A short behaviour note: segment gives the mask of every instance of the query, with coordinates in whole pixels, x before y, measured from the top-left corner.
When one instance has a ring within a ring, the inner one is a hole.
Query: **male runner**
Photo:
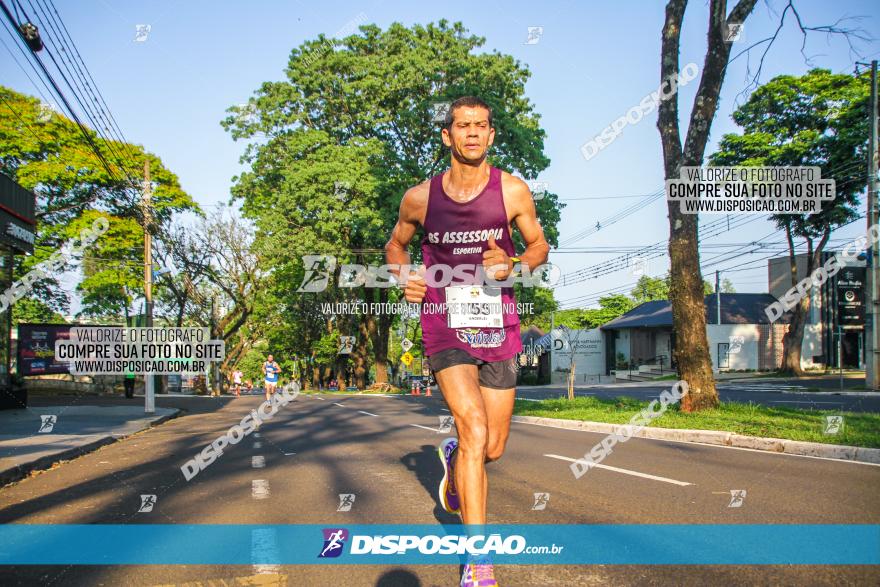
[[[233,381],[233,385],[236,397],[240,397],[240,392],[241,392],[243,372],[237,367],[236,367],[232,374]]]
[[[281,370],[277,362],[274,361],[273,355],[269,354],[266,362],[262,365],[262,370],[265,375],[264,385],[265,387],[265,399],[268,401],[275,392],[278,381],[278,376]]]
[[[445,439],[438,448],[445,474],[439,489],[441,505],[450,513],[460,513],[465,525],[486,524],[488,484],[484,463],[500,459],[507,441],[514,402],[516,374],[512,361],[522,348],[512,286],[498,289],[465,287],[456,278],[448,288],[435,287],[423,277],[435,265],[444,264],[452,267],[469,264],[484,268],[487,275],[499,281],[507,280],[517,263],[532,269],[546,261],[548,250],[529,189],[523,181],[486,163],[486,154],[495,137],[490,107],[477,97],[463,97],[450,104],[441,138],[451,152],[450,170],[408,190],[401,201],[398,221],[385,248],[388,264],[409,264],[407,248],[420,225],[426,234],[421,243],[425,269],[399,278],[405,282],[405,297],[409,302],[439,304],[453,300],[475,299],[494,302],[495,312],[477,319],[452,312],[428,313],[422,308],[421,323],[426,354],[441,391],[454,418],[459,439]],[[472,560],[465,566],[461,585],[468,587],[497,586],[492,565],[486,560]],[[527,248],[517,259],[511,236],[512,223],[520,231]]]

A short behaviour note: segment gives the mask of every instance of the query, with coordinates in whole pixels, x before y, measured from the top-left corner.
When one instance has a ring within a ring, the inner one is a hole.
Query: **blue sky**
[[[579,241],[573,247],[616,247],[654,244],[668,237],[665,202],[622,197],[654,192],[663,186],[661,149],[654,114],[625,129],[615,142],[587,162],[579,149],[659,84],[660,32],[664,15],[663,1],[576,2],[503,2],[496,0],[433,3],[377,1],[290,2],[55,0],[56,6],[128,140],[145,145],[179,175],[183,188],[205,206],[227,201],[232,177],[241,170],[238,160],[245,146],[232,140],[219,124],[229,106],[245,102],[261,82],[281,79],[291,48],[322,33],[330,36],[357,18],[384,27],[395,21],[409,25],[440,20],[461,21],[474,34],[487,38],[483,51],[496,50],[522,61],[533,73],[525,89],[550,137],[545,148],[552,165],[540,176],[568,205],[562,212],[561,241],[636,203],[645,203],[638,212]],[[807,65],[800,51],[802,36],[789,13],[785,27],[764,63],[763,81],[779,74],[802,74],[813,65],[850,73],[858,56],[850,52],[845,40],[811,32],[804,52],[812,59]],[[846,16],[865,16],[861,22],[850,24],[868,31],[880,31],[880,9],[875,1],[802,1],[797,4],[806,26],[828,25]],[[767,291],[765,252],[710,265],[705,273],[710,280],[715,269],[738,266],[738,270],[726,274],[740,291]],[[729,116],[746,82],[746,57],[741,57],[729,68],[707,155],[720,135],[734,130]],[[683,30],[681,64],[703,62],[708,3],[695,1],[689,6]],[[782,239],[762,216],[704,241],[704,260],[723,252],[711,245]],[[762,1],[746,24],[741,48],[772,33],[785,2],[772,0],[769,7]],[[557,290],[556,298],[564,300],[633,283],[637,278],[626,270]],[[1,83],[22,92],[39,95],[3,47],[0,51]],[[550,259],[568,273],[618,254],[555,253]],[[857,44],[862,61],[880,56],[880,39]],[[681,112],[689,113],[697,80],[681,89]],[[648,274],[661,275],[668,269],[664,258],[648,261]],[[544,27],[538,44],[526,44],[528,27]],[[146,42],[134,42],[137,24],[151,25]],[[861,222],[841,230],[835,236],[846,239],[864,228]],[[11,40],[4,29],[0,35],[8,45]],[[704,223],[721,217],[706,216]]]

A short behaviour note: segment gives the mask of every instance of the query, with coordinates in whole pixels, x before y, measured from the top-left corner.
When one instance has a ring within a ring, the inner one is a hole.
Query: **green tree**
[[[863,185],[863,165],[857,162],[865,161],[868,130],[866,111],[869,89],[866,76],[835,74],[823,69],[815,69],[800,77],[788,75],[778,76],[752,93],[748,101],[734,112],[733,120],[742,130],[742,134],[727,134],[721,140],[717,151],[711,158],[712,165],[775,166],[819,166],[823,177],[836,180],[836,196],[833,201],[822,201],[821,212],[812,214],[779,214],[770,217],[785,232],[789,250],[790,281],[793,287],[797,282],[796,239],[806,244],[806,276],[819,266],[822,254],[833,230],[857,218],[858,197]],[[804,296],[794,308],[788,331],[783,339],[783,371],[802,375],[801,351],[810,296]]]
[[[641,276],[631,292],[632,299],[638,304],[649,301],[660,300],[667,300],[669,297],[669,275],[664,278],[658,278],[645,275]]]
[[[597,328],[626,313],[634,308],[637,304],[634,300],[625,295],[617,294],[616,295],[606,296],[599,299],[599,308],[584,310],[582,318],[582,326],[586,328]]]
[[[28,298],[24,298],[12,305],[12,321],[14,325],[21,323],[39,323],[62,324],[67,323],[62,315],[54,311],[47,305],[38,299]]]
[[[532,304],[533,313],[520,315],[521,330],[526,330],[531,326],[535,326],[545,332],[549,331],[551,319],[551,313],[558,311],[558,303],[555,299],[553,289],[544,287],[524,287],[520,284],[514,284],[515,297],[518,302],[524,304]]]
[[[477,52],[486,40],[469,34],[462,24],[444,22],[407,27],[395,22],[385,30],[374,25],[360,26],[360,32],[337,41],[322,36],[292,50],[283,81],[263,83],[246,108],[231,108],[224,125],[236,139],[250,140],[242,160],[251,169],[234,180],[233,196],[242,199],[244,212],[258,227],[257,246],[262,247],[273,269],[293,276],[304,275],[303,254],[331,254],[342,263],[383,263],[382,249],[395,222],[404,190],[441,171],[448,163],[449,151],[442,144],[438,125],[432,121],[434,105],[469,94],[482,96],[493,108],[496,139],[489,156],[490,164],[532,179],[550,163],[543,153],[544,133],[524,89],[530,71],[509,56]],[[304,298],[287,304],[314,318],[307,321],[310,332],[292,344],[302,353],[323,336],[325,325],[317,317],[316,307],[323,301],[353,300],[382,303],[396,300],[399,293],[379,288],[333,289],[320,294],[296,292],[301,281],[276,282],[278,299]],[[387,381],[388,337],[393,317],[365,315],[354,321],[343,320],[359,339],[352,359],[359,387],[363,383],[371,361],[375,363],[377,381]],[[558,241],[559,202],[555,194],[549,193],[535,203],[549,243]]]
[[[91,139],[109,165],[104,166],[83,136],[79,127],[66,117],[48,110],[37,99],[0,86],[0,171],[35,193],[37,229],[34,255],[16,257],[15,275],[19,277],[47,258],[66,242],[76,238],[84,226],[83,219],[98,213],[109,220],[113,244],[101,245],[101,238],[95,246],[105,248],[100,256],[94,247],[85,255],[93,260],[85,268],[85,279],[78,289],[88,298],[86,312],[95,315],[112,314],[119,318],[120,300],[125,296],[124,289],[132,285],[127,270],[108,271],[109,265],[125,266],[132,261],[132,251],[143,245],[143,232],[135,229],[142,221],[139,204],[142,187],[139,183],[145,160],[151,164],[155,226],[158,233],[176,211],[198,210],[197,206],[181,188],[176,176],[163,165],[160,159],[140,146],[104,140],[88,129]],[[67,311],[68,295],[54,277],[48,277],[37,282],[31,295],[55,311]],[[102,300],[105,294],[112,298]],[[124,247],[120,239],[127,241]]]

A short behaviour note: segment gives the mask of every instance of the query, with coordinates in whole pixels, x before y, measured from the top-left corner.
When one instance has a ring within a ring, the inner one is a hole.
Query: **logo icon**
[[[257,109],[254,103],[241,103],[237,105],[235,117],[236,121],[239,125],[246,125],[254,123],[257,121]]]
[[[155,504],[156,504],[157,496],[154,494],[141,494],[141,505],[137,512],[152,512]]]
[[[340,502],[336,512],[346,512],[351,510],[355,499],[355,494],[339,494]]]
[[[454,418],[451,416],[439,416],[440,425],[438,429],[438,433],[448,433],[451,429],[454,423]]]
[[[534,493],[534,504],[531,509],[534,510],[544,510],[549,502],[550,494],[548,493]]]
[[[338,354],[350,355],[353,351],[353,347],[356,340],[356,336],[340,336],[340,345]]]
[[[648,266],[647,259],[643,257],[637,256],[629,259],[629,266],[631,275],[636,277],[640,277],[646,274],[648,270]]]
[[[742,506],[746,497],[747,490],[730,490],[731,500],[727,507],[730,508],[738,508]]]
[[[549,182],[545,181],[529,180],[529,187],[532,194],[534,200],[537,201],[541,200],[545,197],[549,187]]]
[[[352,186],[350,182],[346,181],[334,181],[334,196],[341,201],[345,201],[350,192]]]
[[[348,530],[341,528],[322,529],[324,537],[323,544],[323,549],[317,558],[334,558],[338,557],[342,554],[344,545],[349,536]]]
[[[296,292],[307,292],[314,293],[324,291],[328,286],[331,275],[335,269],[336,265],[336,261],[335,257],[328,255],[305,255],[302,257],[305,270],[302,284]]]
[[[41,424],[38,433],[51,433],[57,420],[57,415],[41,415]]]
[[[534,45],[538,44],[543,34],[544,28],[543,26],[528,26],[527,29],[528,33],[527,39],[524,44],[529,45]]]
[[[135,26],[136,30],[136,35],[134,41],[137,42],[144,42],[146,41],[151,30],[151,25],[147,24],[138,24]]]
[[[58,106],[53,102],[49,103],[41,102],[39,105],[39,113],[37,116],[37,121],[44,124],[50,122],[52,118],[52,115],[58,112]]]
[[[844,428],[844,417],[841,415],[826,415],[825,418],[824,431],[823,429],[824,434],[837,434],[843,432]]]
[[[431,108],[432,122],[435,123],[444,123],[450,106],[450,102],[440,102],[432,104]]]
[[[744,341],[744,335],[733,335],[729,337],[729,345],[728,354],[737,354],[741,352]]]
[[[725,42],[733,43],[741,41],[744,30],[744,23],[729,23],[726,25],[725,38]]]

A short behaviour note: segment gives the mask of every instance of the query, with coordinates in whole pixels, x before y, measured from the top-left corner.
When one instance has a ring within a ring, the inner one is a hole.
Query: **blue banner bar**
[[[0,565],[53,565],[186,564],[451,564],[461,562],[469,549],[484,549],[495,564],[569,564],[665,565],[710,564],[739,565],[769,564],[880,565],[880,525],[487,525],[476,535],[462,526],[420,525],[60,525],[9,524],[0,526]]]

